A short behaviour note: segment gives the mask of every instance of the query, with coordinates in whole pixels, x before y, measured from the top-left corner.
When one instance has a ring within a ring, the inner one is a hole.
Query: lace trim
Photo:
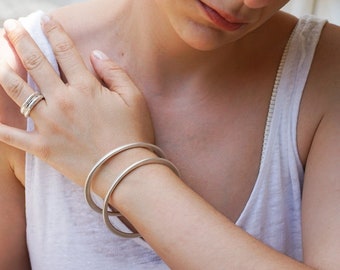
[[[277,94],[281,79],[282,75],[282,72],[285,65],[288,53],[292,39],[296,30],[296,26],[291,34],[289,39],[286,45],[282,56],[280,62],[276,75],[270,102],[267,116],[265,129],[263,143],[261,157],[260,169],[262,166],[265,155],[265,151],[266,152],[269,135],[270,130],[275,106]]]

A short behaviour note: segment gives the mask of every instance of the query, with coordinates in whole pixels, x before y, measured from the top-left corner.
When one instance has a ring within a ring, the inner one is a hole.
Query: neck
[[[132,1],[126,6],[129,9],[128,16],[122,19],[125,20],[124,27],[129,30],[124,33],[122,48],[125,48],[125,59],[122,64],[125,65],[131,70],[139,74],[145,73],[143,77],[146,78],[152,75],[154,81],[156,77],[164,81],[165,77],[172,81],[175,76],[178,82],[182,76],[187,77],[189,73],[202,73],[207,72],[212,63],[216,64],[216,61],[221,58],[221,50],[208,51],[200,51],[191,47],[183,41],[173,29],[166,16],[153,1]]]
[[[136,78],[141,89],[146,89],[163,93],[169,90],[185,88],[185,83],[197,85],[204,80],[208,80],[213,81],[221,77],[219,73],[230,74],[235,70],[235,64],[238,71],[241,66],[248,66],[249,59],[255,60],[255,56],[268,49],[266,46],[271,46],[272,41],[268,41],[268,28],[263,31],[255,31],[259,33],[253,33],[240,40],[231,43],[217,49],[206,51],[200,51],[195,49],[184,42],[174,30],[169,22],[167,17],[154,1],[129,1],[123,0],[116,3],[120,3],[119,14],[115,13],[118,20],[114,19],[114,27],[110,29],[117,29],[118,33],[111,38],[119,48],[118,61],[130,74],[132,78]],[[259,40],[265,41],[259,44],[254,41]],[[260,39],[259,35],[264,35]],[[116,44],[119,39],[119,45]]]

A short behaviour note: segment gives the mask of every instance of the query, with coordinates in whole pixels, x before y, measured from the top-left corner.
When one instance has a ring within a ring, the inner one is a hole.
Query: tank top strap
[[[299,157],[297,143],[297,124],[301,99],[312,63],[317,45],[325,22],[311,16],[307,16],[300,19],[292,33],[288,42],[279,67],[273,90],[264,137],[261,163],[259,173],[254,187],[246,205],[236,224],[258,239],[279,251],[298,260],[302,260],[303,255],[302,248],[301,213],[301,192],[304,173],[302,164]]]
[[[285,123],[291,123],[289,128],[292,136],[289,140],[294,144],[293,146],[297,151],[296,130],[301,99],[309,73],[319,39],[326,21],[310,15],[306,15],[299,20],[291,35],[282,58],[278,70],[272,95],[271,102],[268,114],[262,155],[262,162],[266,154],[267,146],[270,136],[271,131],[277,130],[279,124],[282,124],[281,119],[286,119]],[[294,153],[298,156],[298,152]]]

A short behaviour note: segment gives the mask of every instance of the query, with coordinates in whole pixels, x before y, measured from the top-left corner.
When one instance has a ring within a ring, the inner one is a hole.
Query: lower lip
[[[203,9],[213,23],[219,27],[227,31],[235,31],[242,27],[242,26],[246,24],[242,23],[232,23],[228,21],[219,14],[213,9],[203,3],[204,2],[199,1],[199,2],[203,8]]]

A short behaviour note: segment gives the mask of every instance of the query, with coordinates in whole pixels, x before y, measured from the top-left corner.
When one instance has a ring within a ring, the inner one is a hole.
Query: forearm
[[[271,249],[255,239],[236,226],[185,185],[170,169],[160,165],[148,165],[138,169],[124,180],[113,194],[111,203],[132,223],[145,239],[172,269],[221,269],[221,267],[231,269],[309,269],[309,268]]]

